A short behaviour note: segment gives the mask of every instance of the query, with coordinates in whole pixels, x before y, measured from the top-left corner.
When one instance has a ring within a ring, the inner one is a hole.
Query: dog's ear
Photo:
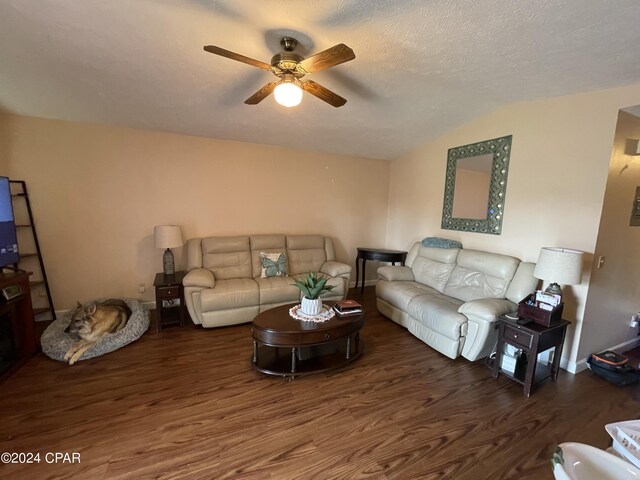
[[[82,305],[78,300],[77,303],[77,307],[82,307]]]
[[[97,307],[96,304],[90,304],[92,305],[87,306],[85,310],[85,311],[88,316],[92,316],[95,312]]]

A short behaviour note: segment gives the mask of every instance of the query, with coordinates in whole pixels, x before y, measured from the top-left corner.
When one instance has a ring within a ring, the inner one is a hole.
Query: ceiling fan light
[[[299,86],[290,81],[283,81],[276,86],[274,90],[274,96],[277,103],[285,107],[293,107],[299,105],[302,99],[303,92]]]

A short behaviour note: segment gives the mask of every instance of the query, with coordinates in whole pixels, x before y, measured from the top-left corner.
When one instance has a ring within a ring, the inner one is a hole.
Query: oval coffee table
[[[264,311],[255,318],[252,325],[253,347],[252,363],[255,369],[269,375],[292,377],[331,370],[346,366],[361,355],[364,343],[360,341],[359,332],[364,323],[364,312],[341,317],[337,315],[327,321],[319,323],[294,319],[289,314],[289,309],[297,304],[288,304]],[[328,301],[323,303],[331,307],[336,302]]]

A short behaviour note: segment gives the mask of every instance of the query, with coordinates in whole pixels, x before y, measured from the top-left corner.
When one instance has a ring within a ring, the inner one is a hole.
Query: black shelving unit
[[[22,207],[17,202],[23,202],[26,209],[28,219],[28,223],[22,223],[16,224],[17,230],[29,230],[32,236],[33,244],[35,248],[34,252],[24,251],[20,246],[20,239],[21,235],[18,235],[19,241],[20,262],[30,258],[37,257],[38,261],[39,272],[34,272],[34,280],[30,280],[30,288],[35,289],[45,287],[47,302],[47,307],[33,307],[34,316],[38,316],[49,312],[54,321],[56,316],[49,285],[39,243],[28,193],[26,182],[21,180],[10,180],[12,194],[11,195],[14,202],[14,211]],[[31,267],[26,270],[33,270]]]

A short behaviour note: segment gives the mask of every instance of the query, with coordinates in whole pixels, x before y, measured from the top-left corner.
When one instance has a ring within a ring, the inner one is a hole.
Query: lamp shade
[[[180,227],[176,225],[162,225],[154,227],[154,239],[156,248],[173,248],[182,246],[183,242]]]
[[[566,285],[576,285],[581,283],[582,271],[582,252],[576,250],[561,248],[544,247],[540,251],[539,257],[534,270],[533,276],[546,281]]]

